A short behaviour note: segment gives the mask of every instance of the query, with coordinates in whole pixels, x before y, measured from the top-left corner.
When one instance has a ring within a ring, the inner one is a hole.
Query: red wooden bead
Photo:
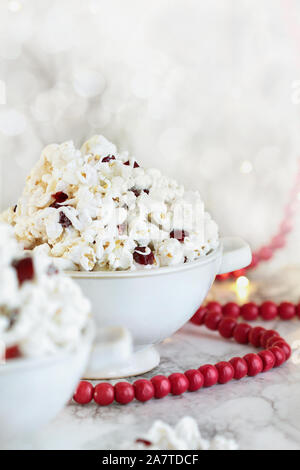
[[[284,320],[289,320],[293,318],[296,314],[296,309],[294,305],[292,303],[288,302],[283,302],[279,305],[278,310],[278,312],[281,319]]]
[[[276,342],[273,342],[275,343],[271,346],[277,346],[281,348],[284,351],[286,359],[287,361],[290,357],[292,352],[290,345],[283,340],[284,339],[280,339]]]
[[[192,369],[185,372],[185,376],[186,376],[189,382],[189,386],[188,390],[191,392],[199,390],[202,386],[203,387],[204,382],[204,378],[202,374],[199,370]]]
[[[199,370],[202,374],[204,378],[204,387],[209,387],[215,385],[218,381],[218,371],[215,366],[208,364],[207,364],[200,367]]]
[[[244,356],[244,360],[247,362],[248,368],[248,376],[255,376],[261,372],[262,372],[263,368],[263,363],[261,357],[256,354],[251,353]]]
[[[127,382],[119,382],[114,386],[115,392],[115,399],[118,403],[123,404],[127,404],[131,402],[134,398],[134,389],[132,385]]]
[[[275,343],[276,342],[277,342],[282,339],[280,336],[274,335],[271,338],[270,337],[266,343],[266,348],[268,349],[272,347]]]
[[[171,385],[171,393],[174,395],[180,395],[187,391],[189,387],[189,382],[187,378],[184,374],[178,373],[174,373],[169,376],[169,380]]]
[[[218,328],[220,335],[225,338],[230,338],[233,336],[237,323],[234,319],[229,317],[226,317],[221,320],[221,321]]]
[[[284,363],[286,359],[285,352],[284,354],[284,350],[277,346],[274,346],[269,349],[273,354],[275,358],[275,363],[274,367],[278,367]]]
[[[245,320],[249,321],[253,321],[257,319],[259,312],[257,305],[251,302],[245,304],[240,308],[241,315]]]
[[[92,401],[94,389],[92,384],[86,381],[80,381],[73,397],[74,401],[75,401],[80,404],[86,404]]]
[[[258,254],[259,258],[266,261],[272,258],[273,254],[273,251],[271,247],[269,246],[263,246],[258,252]]]
[[[171,386],[170,382],[168,378],[162,375],[157,375],[151,379],[151,381],[154,387],[154,394],[155,398],[159,399],[164,397],[168,395],[169,394],[171,390]]]
[[[235,328],[233,336],[236,341],[241,344],[247,344],[249,340],[249,334],[251,330],[251,326],[245,323],[240,323]]]
[[[260,307],[259,311],[262,318],[267,321],[272,320],[276,317],[278,313],[278,309],[276,304],[275,303],[270,301],[265,301]]]
[[[205,317],[205,322],[204,320],[205,325],[208,329],[215,330],[217,330],[220,322],[223,318],[223,317],[222,313],[215,311],[211,311],[213,312],[209,312]]]
[[[262,360],[263,364],[263,368],[262,372],[266,372],[273,368],[275,364],[275,357],[273,353],[269,350],[264,350],[258,353],[259,356]]]
[[[262,334],[266,331],[263,327],[258,327],[260,326],[252,328],[249,334],[249,341],[252,345],[256,347],[260,347],[261,345],[261,338]]]
[[[234,379],[239,380],[246,376],[248,372],[248,367],[247,363],[243,358],[239,357],[234,357],[229,361],[233,367],[234,369]]]
[[[299,318],[300,318],[300,302],[296,307],[296,313]]]
[[[206,308],[211,312],[215,312],[222,313],[222,306],[217,302],[213,301],[206,304]]]
[[[223,307],[222,311],[224,316],[234,318],[238,318],[240,314],[240,309],[239,305],[233,302],[226,303]]]
[[[133,385],[134,386],[135,396],[136,399],[142,402],[145,402],[153,398],[155,392],[154,387],[151,381],[144,379],[140,379],[136,381],[135,381]]]
[[[195,313],[191,319],[190,321],[195,324],[198,325],[202,325],[204,322],[205,317],[208,312],[207,308],[201,306]]]
[[[107,406],[111,404],[114,401],[115,393],[114,387],[109,383],[100,383],[95,386],[94,393],[94,401],[98,404],[102,406]]]
[[[228,382],[233,379],[235,371],[234,368],[230,362],[227,362],[223,361],[218,363],[215,366],[218,371],[218,383],[223,384],[224,384]]]
[[[272,336],[276,336],[280,337],[278,332],[277,332],[274,330],[268,330],[264,332],[261,337],[261,346],[265,348],[267,347],[267,342]]]

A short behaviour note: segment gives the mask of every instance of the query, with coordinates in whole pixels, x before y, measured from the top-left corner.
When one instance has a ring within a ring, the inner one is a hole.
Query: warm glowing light
[[[253,166],[251,162],[249,161],[246,161],[242,162],[242,163],[240,167],[240,172],[246,174],[248,174],[252,172],[253,168]]]
[[[249,293],[250,286],[250,282],[248,278],[245,276],[242,276],[238,277],[235,283],[235,289],[234,289],[238,298],[240,301],[244,301],[247,300]]]

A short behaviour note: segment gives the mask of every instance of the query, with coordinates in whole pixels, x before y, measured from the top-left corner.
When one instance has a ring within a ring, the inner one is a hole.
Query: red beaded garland
[[[145,402],[153,398],[155,393],[154,387],[151,381],[144,379],[140,379],[136,381],[135,381],[133,385],[134,386],[135,396],[136,399],[142,402]]]
[[[274,367],[278,367],[284,363],[286,359],[285,353],[284,352],[281,348],[277,346],[273,346],[268,350],[272,352],[275,358],[275,363]]]
[[[282,320],[292,319],[296,315],[300,317],[300,303],[296,306],[288,302],[282,302],[278,307],[272,302],[264,302],[259,308],[253,303],[248,303],[240,308],[236,303],[230,302],[222,307],[218,302],[209,302],[206,307],[200,307],[190,321],[198,325],[204,323],[208,329],[219,330],[220,335],[226,338],[234,337],[239,344],[245,344],[249,342],[256,347],[262,346],[268,348],[256,354],[248,354],[243,357],[235,357],[228,361],[221,361],[215,365],[207,364],[195,369],[188,370],[184,373],[174,373],[167,377],[160,375],[155,376],[151,380],[141,379],[135,381],[133,385],[127,382],[119,382],[114,387],[109,383],[101,383],[95,386],[85,380],[80,382],[73,397],[78,404],[88,404],[93,398],[96,403],[102,406],[110,405],[114,400],[121,404],[127,404],[135,398],[140,401],[144,402],[154,398],[163,398],[171,392],[174,395],[180,395],[188,390],[192,392],[198,390],[202,387],[211,387],[217,383],[224,384],[233,379],[239,380],[247,375],[254,376],[261,372],[265,372],[284,363],[291,355],[291,348],[275,330],[267,330],[260,326],[252,328],[246,323],[237,323],[235,319],[240,315],[247,320],[255,320],[259,314],[266,320],[272,320],[278,313]]]
[[[222,362],[217,363],[215,366],[218,371],[218,383],[223,384],[227,383],[228,382],[233,379],[235,371],[234,368],[230,362],[220,361]]]
[[[218,371],[214,365],[207,364],[202,366],[198,369],[200,371],[203,376],[204,380],[204,382],[203,386],[206,387],[210,387],[214,385],[218,382]]]
[[[249,335],[249,341],[253,346],[258,347],[261,345],[261,340],[262,334],[266,331],[263,327],[259,327],[259,326],[251,329]]]
[[[206,308],[211,312],[215,312],[222,313],[222,308],[220,304],[220,303],[213,301],[206,304]]]
[[[86,404],[91,402],[93,397],[94,389],[92,384],[86,381],[80,381],[75,392],[73,397],[74,401],[75,401],[80,404]]]
[[[272,346],[277,346],[281,348],[284,351],[286,359],[287,361],[290,357],[292,352],[291,347],[282,339],[280,339],[275,342],[274,343]]]
[[[122,404],[126,404],[131,402],[134,398],[134,389],[132,385],[127,382],[119,382],[114,386],[115,392],[115,399],[118,403]]]
[[[188,391],[192,392],[196,391],[203,387],[204,383],[204,378],[202,374],[199,370],[194,369],[190,369],[185,372],[185,376],[187,377],[189,384]]]
[[[234,369],[234,379],[239,380],[246,376],[248,372],[248,367],[247,363],[243,358],[239,357],[234,357],[229,361],[233,367]]]
[[[258,353],[259,356],[262,360],[263,364],[263,368],[262,372],[266,372],[273,368],[275,364],[275,357],[273,353],[269,350],[264,350]]]
[[[191,322],[197,325],[202,325],[204,322],[205,316],[207,315],[208,311],[209,310],[205,307],[200,307],[195,313],[191,319],[190,322]]]
[[[174,395],[180,395],[187,391],[189,387],[189,382],[187,378],[184,374],[180,373],[173,373],[168,377],[171,385],[171,393]]]
[[[233,302],[229,302],[223,306],[222,313],[223,311],[223,316],[227,316],[233,318],[238,318],[240,314],[240,306]]]
[[[170,382],[168,378],[162,375],[157,375],[152,378],[151,381],[154,387],[154,394],[155,398],[159,399],[164,397],[168,395],[169,394],[171,390],[171,386]]]
[[[205,317],[204,323],[207,328],[211,330],[217,330],[220,322],[223,318],[223,317],[222,313],[215,311],[211,311],[213,312],[209,312]]]
[[[292,303],[288,302],[283,302],[279,305],[278,309],[278,313],[281,319],[284,320],[289,320],[293,318],[296,314],[296,309],[294,305]]]
[[[239,323],[236,327],[234,331],[233,336],[236,341],[237,342],[241,344],[247,344],[249,340],[249,334],[251,330],[251,326],[245,323]]]
[[[259,355],[252,353],[251,353],[244,356],[244,360],[247,362],[248,368],[248,376],[254,376],[262,372],[263,368],[263,364],[262,360]]]
[[[115,396],[115,391],[113,386],[109,383],[107,383],[103,382],[96,385],[94,391],[94,401],[99,405],[103,406],[107,406],[111,404],[114,400]]]
[[[267,347],[267,343],[270,338],[277,335],[279,339],[280,335],[274,330],[268,330],[262,334],[261,339],[261,346],[265,348]]]
[[[221,336],[225,338],[230,338],[233,336],[237,323],[233,318],[227,317],[226,317],[219,323],[219,327],[218,329]]]
[[[271,337],[270,337],[266,343],[266,348],[269,349],[274,345],[275,345],[276,341],[277,343],[280,338],[281,340],[280,336],[274,335]]]
[[[265,301],[260,307],[259,311],[262,318],[267,321],[269,320],[273,320],[277,315],[278,311],[277,306],[274,302],[269,301]]]
[[[257,305],[251,302],[243,305],[240,310],[241,314],[241,315],[245,320],[249,321],[253,321],[257,319],[259,312]]]

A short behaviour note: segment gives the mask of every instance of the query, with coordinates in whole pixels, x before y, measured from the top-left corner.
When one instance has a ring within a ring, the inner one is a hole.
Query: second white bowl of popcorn
[[[92,303],[96,322],[109,326],[120,324],[129,329],[133,337],[135,353],[127,365],[99,372],[99,377],[116,377],[140,373],[155,367],[159,361],[159,355],[152,346],[172,334],[188,321],[204,299],[217,274],[242,268],[251,263],[251,253],[248,245],[240,239],[234,238],[220,240],[217,226],[205,209],[198,191],[187,191],[175,181],[162,175],[159,170],[142,168],[137,161],[126,152],[118,153],[116,146],[101,136],[94,136],[77,151],[72,142],[47,147],[28,178],[23,195],[15,206],[4,214],[3,218],[14,226],[17,238],[28,248],[38,252],[45,252],[77,281]]]
[[[12,228],[4,224],[0,224],[0,424],[0,448],[5,446],[10,440],[38,430],[56,415],[71,397],[86,368],[95,334],[90,311],[90,303],[82,293],[78,285],[68,277],[59,273],[49,258],[32,253],[24,253],[19,247],[14,237]],[[120,351],[125,355],[130,353],[128,335],[122,328],[99,329],[94,353],[97,357],[97,364],[108,365]]]

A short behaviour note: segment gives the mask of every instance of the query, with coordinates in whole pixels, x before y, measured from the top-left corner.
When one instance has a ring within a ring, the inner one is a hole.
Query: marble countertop
[[[170,396],[162,400],[153,400],[144,404],[134,402],[126,406],[116,405],[102,408],[93,403],[83,406],[72,403],[67,406],[53,422],[35,436],[10,444],[13,449],[115,449],[123,442],[133,441],[147,431],[155,419],[162,419],[173,426],[180,418],[188,415],[196,419],[203,437],[211,438],[216,434],[235,439],[241,449],[300,449],[300,354],[295,350],[290,361],[280,368],[254,378],[248,378],[222,385],[177,397]],[[150,377],[157,373],[165,374],[197,367],[208,362],[215,362],[252,351],[251,347],[239,345],[221,338],[215,333],[204,328],[189,324],[158,347],[161,355],[161,364],[154,370],[143,377]],[[257,282],[251,294],[251,299],[260,300],[271,299],[298,301],[300,296],[299,278],[300,270],[293,268],[284,273],[284,285],[282,275]],[[300,339],[300,320],[295,320],[290,322],[269,322],[268,326],[276,328],[291,344]],[[223,302],[234,299],[236,295],[229,285],[214,286],[210,296]]]

